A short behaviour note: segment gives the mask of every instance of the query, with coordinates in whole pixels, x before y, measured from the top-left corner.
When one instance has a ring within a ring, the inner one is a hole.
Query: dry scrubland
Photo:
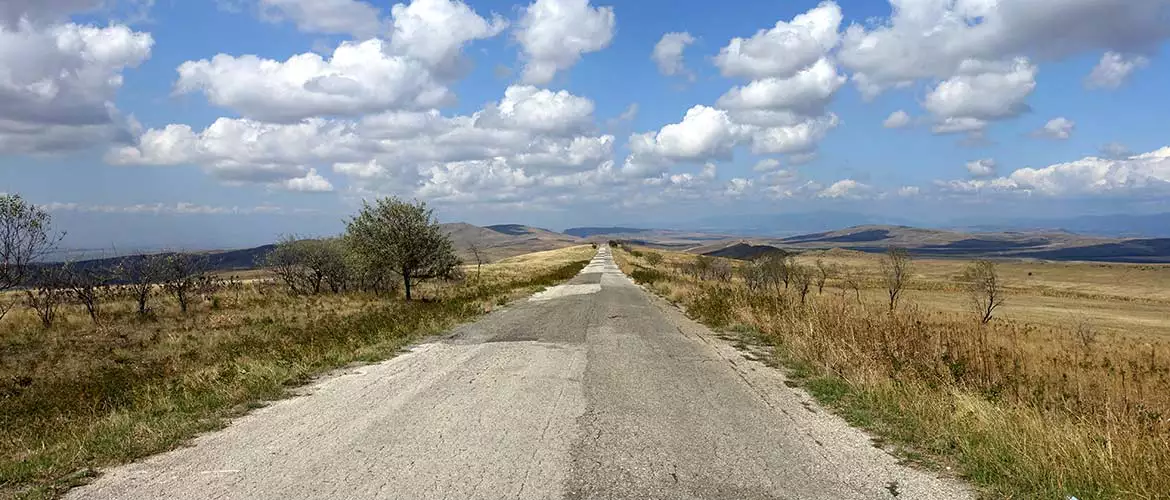
[[[476,316],[510,300],[574,276],[595,253],[588,245],[517,257],[481,267],[465,266],[466,281],[422,284],[416,291],[427,300],[406,302],[399,296],[379,296],[361,293],[290,295],[286,288],[260,275],[219,284],[198,298],[185,315],[172,298],[158,291],[151,297],[152,317],[140,318],[132,301],[116,292],[102,303],[98,324],[94,324],[80,304],[65,305],[53,327],[46,329],[31,311],[16,308],[0,321],[0,497],[49,497],[96,474],[94,469],[173,448],[197,433],[221,427],[229,417],[290,393],[289,389],[325,372],[356,362],[372,362],[391,357],[411,342]]]
[[[890,314],[879,256],[842,251],[806,253],[795,260],[813,271],[818,258],[830,271],[823,293],[818,293],[815,278],[803,305],[797,286],[750,290],[742,274],[750,264],[727,261],[716,265],[722,272],[697,272],[695,255],[630,248],[616,253],[619,264],[639,282],[685,308],[695,318],[739,336],[744,343],[764,343],[798,383],[856,425],[865,427],[908,459],[955,469],[992,498],[1170,498],[1170,266],[1072,263],[1006,262],[996,264],[1008,295],[990,323],[984,326],[971,310],[968,291],[958,279],[968,262],[953,260],[914,260],[910,283],[895,313]]]

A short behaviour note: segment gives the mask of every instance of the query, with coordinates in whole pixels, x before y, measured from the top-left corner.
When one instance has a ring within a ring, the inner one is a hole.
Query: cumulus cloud
[[[864,197],[870,193],[873,188],[866,184],[850,179],[846,179],[835,182],[815,195],[819,198],[838,199],[855,199]]]
[[[784,154],[801,155],[810,154],[827,134],[839,124],[839,118],[832,113],[824,116],[802,121],[792,125],[758,128],[752,131],[751,140],[751,148],[753,153],[760,154]]]
[[[514,34],[516,41],[520,44],[524,65],[522,80],[527,84],[542,85],[551,82],[557,72],[565,70],[576,64],[583,54],[595,52],[608,47],[614,35],[616,20],[612,7],[592,7],[588,0],[536,0],[525,9]]]
[[[889,88],[928,78],[950,78],[969,60],[996,62],[1026,56],[1040,60],[1051,60],[1086,51],[1105,49],[1121,52],[1141,52],[1153,49],[1170,35],[1170,23],[1165,22],[1170,5],[1162,0],[1136,2],[1113,0],[1055,0],[1047,2],[1023,2],[907,0],[891,0],[892,15],[886,20],[866,26],[855,24],[845,31],[839,56],[843,64],[855,73],[855,81],[860,89],[871,96]]]
[[[1144,196],[1163,197],[1170,193],[1170,146],[1149,153],[1116,159],[1089,157],[1072,162],[1057,164],[1038,169],[1032,168],[1019,169],[1007,176],[984,180],[975,180],[940,182],[938,186],[942,191],[954,194],[1011,194],[1054,197],[1113,196],[1139,197]]]
[[[331,192],[334,188],[332,184],[324,177],[318,174],[317,170],[312,168],[303,176],[287,180],[282,184],[284,188],[291,191],[304,192]]]
[[[1075,122],[1065,117],[1057,117],[1049,121],[1041,128],[1032,133],[1037,137],[1047,138],[1059,140],[1066,140],[1070,138],[1076,126]]]
[[[987,121],[1014,117],[1028,110],[1025,100],[1035,89],[1037,68],[1025,58],[1017,58],[1011,64],[987,63],[968,61],[961,65],[956,75],[936,85],[926,96],[923,105],[936,119],[939,124],[962,122],[969,126],[967,132],[978,128]]]
[[[760,31],[750,38],[734,38],[717,56],[716,63],[725,75],[751,78],[747,84],[730,88],[713,106],[696,105],[688,111],[682,122],[664,126],[658,131],[632,135],[629,142],[630,154],[623,165],[622,172],[629,176],[657,175],[672,162],[697,162],[731,158],[734,148],[747,145],[752,153],[760,155],[786,154],[793,163],[811,160],[818,144],[841,121],[835,114],[826,112],[827,106],[847,79],[838,72],[828,53],[837,45],[841,11],[834,2],[826,2],[788,21],[779,21],[772,29]]]
[[[991,177],[995,176],[997,171],[997,162],[993,159],[981,159],[976,161],[968,162],[965,166],[965,168],[972,177],[980,178]]]
[[[651,57],[663,75],[671,76],[687,73],[683,61],[683,55],[685,48],[696,41],[688,32],[672,32],[664,35],[655,46]]]
[[[154,41],[151,35],[134,31],[124,25],[112,25],[102,28],[71,23],[39,26],[24,22],[13,29],[0,24],[0,79],[0,109],[4,110],[0,123],[0,146],[5,151],[22,153],[72,150],[123,138],[128,135],[133,124],[121,116],[112,103],[122,85],[124,70],[137,66],[150,57]]]
[[[911,117],[905,110],[899,110],[892,113],[883,123],[883,127],[889,129],[897,129],[906,127],[911,124]]]
[[[1138,55],[1127,56],[1119,53],[1110,51],[1105,53],[1085,81],[1086,88],[1095,89],[1117,89],[1128,79],[1133,72],[1148,65],[1149,61],[1146,57]]]
[[[501,128],[517,128],[530,131],[566,135],[583,132],[592,127],[594,106],[593,102],[587,98],[576,96],[564,90],[555,92],[530,86],[512,86],[505,90],[504,98],[497,104],[489,107],[479,118],[481,124]]]
[[[490,21],[481,16],[460,0],[413,0],[408,4],[396,4],[392,9],[392,27],[390,48],[393,53],[424,62],[429,67],[443,75],[455,74],[461,59],[461,52],[465,44],[473,41],[495,37],[507,27],[508,23],[499,14],[493,14]]]
[[[265,122],[246,118],[222,118],[200,132],[183,124],[145,131],[136,145],[114,148],[107,156],[107,162],[118,165],[198,165],[223,182],[259,184],[294,191],[317,192],[334,190],[333,184],[323,174],[325,167],[348,179],[350,191],[356,195],[397,194],[453,203],[524,203],[575,191],[585,194],[618,178],[612,163],[614,136],[595,134],[592,101],[570,93],[519,85],[508,88],[502,98],[469,115],[445,116],[437,110],[413,111],[389,111],[356,119],[310,118],[294,123]]]
[[[753,81],[746,86],[735,87],[719,98],[717,105],[723,109],[787,110],[808,114],[819,114],[842,85],[846,82],[846,78],[838,74],[833,64],[823,57],[810,66],[787,78],[766,78]]]
[[[793,18],[792,22],[778,21],[773,28],[759,31],[750,38],[733,38],[714,59],[724,76],[752,79],[773,78],[788,78],[819,60],[837,45],[839,40],[839,28],[843,18],[842,10],[833,2],[823,2],[816,7]]]
[[[385,43],[377,38],[361,42],[343,42],[327,60],[316,53],[299,54],[284,61],[264,59],[251,55],[237,57],[221,54],[207,60],[185,62],[178,68],[179,78],[175,90],[180,93],[203,92],[212,104],[230,109],[250,118],[267,121],[288,122],[313,116],[334,115],[352,116],[397,108],[425,109],[450,102],[454,98],[449,90],[434,78],[428,66],[415,59],[390,55]]]
[[[733,148],[745,138],[749,128],[732,122],[726,111],[702,105],[697,105],[688,110],[681,122],[664,126],[659,131],[632,135],[629,146],[635,163],[648,162],[657,164],[664,160],[673,161],[701,161],[729,158]]]

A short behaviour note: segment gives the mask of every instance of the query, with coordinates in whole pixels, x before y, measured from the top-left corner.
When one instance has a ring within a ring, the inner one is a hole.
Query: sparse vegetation
[[[1004,303],[1004,291],[995,262],[987,260],[977,260],[968,266],[960,278],[961,282],[967,287],[973,311],[983,325],[990,322],[996,309]]]
[[[311,261],[293,260],[304,274],[290,283],[277,273],[247,280],[220,279],[204,272],[200,256],[177,254],[125,258],[109,272],[116,282],[101,282],[99,269],[83,283],[71,281],[79,267],[39,266],[32,288],[2,294],[22,296],[31,307],[16,309],[0,322],[0,497],[51,497],[92,476],[94,470],[172,448],[196,434],[222,426],[226,419],[284,395],[289,387],[304,383],[314,376],[353,362],[372,362],[390,357],[410,342],[476,316],[510,300],[574,276],[594,253],[587,245],[523,256],[483,266],[480,281],[432,281],[436,286],[413,290],[416,301],[403,301],[386,282],[386,272],[372,265],[378,256],[340,254],[337,240],[322,240],[332,247],[320,274]],[[411,278],[430,276],[451,260],[425,260],[426,267]],[[348,279],[333,287],[328,267],[341,264]],[[443,274],[457,277],[456,268]]]
[[[1170,280],[1170,266],[1116,266],[1107,271],[1098,264],[1011,265],[1012,281],[1003,280],[1003,264],[965,264],[955,261],[911,262],[899,254],[838,258],[834,252],[797,257],[790,289],[762,285],[758,262],[739,263],[739,278],[727,283],[688,271],[706,259],[667,251],[658,267],[621,251],[615,255],[623,268],[658,273],[649,288],[686,308],[689,314],[713,327],[745,332],[769,342],[777,359],[810,392],[854,424],[870,430],[917,461],[951,466],[993,498],[1162,498],[1170,488],[1170,353],[1165,336],[1124,329],[1125,324],[1157,325],[1152,318],[1141,324],[1088,318],[1074,314],[1101,300],[1111,307],[1126,306],[1131,300],[1105,272],[1129,276],[1130,295],[1148,284]],[[842,269],[837,278],[826,278],[826,289],[841,292],[806,296],[800,277],[817,258]],[[980,283],[979,321],[971,321],[974,283]],[[1013,309],[1006,309],[1001,297],[1010,287]],[[1164,312],[1170,300],[1151,294],[1160,306]],[[1053,316],[1043,312],[1057,304],[1064,309]],[[1100,285],[1075,284],[1077,279],[1099,280]],[[1054,302],[1057,286],[1071,289]],[[996,321],[983,321],[993,311]]]

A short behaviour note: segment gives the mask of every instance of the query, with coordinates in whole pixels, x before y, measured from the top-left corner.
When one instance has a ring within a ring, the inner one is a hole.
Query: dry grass
[[[28,311],[15,310],[0,323],[0,497],[50,497],[92,476],[96,469],[172,448],[197,433],[221,427],[227,418],[287,394],[288,389],[322,373],[355,362],[371,362],[391,357],[408,343],[474,317],[511,298],[525,295],[577,274],[593,251],[587,246],[513,259],[505,264],[485,266],[482,278],[464,283],[421,287],[430,300],[406,303],[399,298],[354,294],[293,297],[268,281],[247,281],[207,296],[185,316],[167,297],[154,299],[154,318],[140,319],[125,299],[104,304],[100,325],[93,325],[79,305],[67,305],[58,324],[46,331]]]
[[[739,278],[724,282],[701,282],[678,271],[693,256],[669,253],[651,272],[644,254],[618,252],[619,263],[655,291],[684,306],[691,315],[715,327],[753,332],[775,346],[776,355],[817,396],[855,423],[907,448],[910,456],[922,455],[953,464],[992,498],[1165,498],[1170,492],[1170,339],[1163,331],[1170,305],[1163,293],[1153,291],[1170,276],[1170,267],[1084,264],[1004,263],[1000,271],[1010,286],[1009,305],[992,324],[983,327],[964,307],[965,297],[953,280],[965,263],[958,261],[916,261],[915,283],[899,313],[888,315],[878,287],[876,258],[839,252],[801,257],[806,262],[819,257],[862,276],[867,287],[859,300],[837,280],[802,307],[792,294],[751,292]],[[1138,327],[1126,313],[1107,314],[1112,307],[1125,311],[1149,308],[1151,328]]]

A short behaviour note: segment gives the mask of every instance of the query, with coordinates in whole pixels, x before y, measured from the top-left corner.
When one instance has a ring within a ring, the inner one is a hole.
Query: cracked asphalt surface
[[[591,264],[567,284],[552,288],[387,361],[342,372],[305,388],[304,395],[275,403],[239,419],[224,430],[199,437],[189,446],[110,470],[90,485],[72,490],[66,497],[123,499],[206,498],[586,499],[798,499],[969,498],[973,493],[960,482],[904,466],[842,420],[821,410],[804,392],[784,386],[782,373],[745,358],[731,345],[634,284],[614,265],[608,248],[603,246]]]

